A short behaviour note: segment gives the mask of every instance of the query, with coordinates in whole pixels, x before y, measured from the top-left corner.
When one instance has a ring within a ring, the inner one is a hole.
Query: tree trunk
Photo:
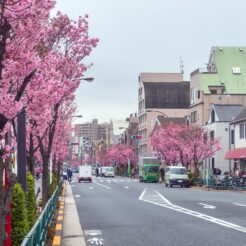
[[[42,208],[44,208],[49,198],[48,191],[48,172],[49,158],[48,160],[47,156],[42,156],[43,163],[43,167],[42,184]]]
[[[57,164],[58,165],[57,168],[57,184],[58,186],[60,182],[60,178],[61,174],[60,176],[61,167],[61,163],[62,163],[60,159]]]
[[[5,193],[4,191],[3,180],[4,164],[3,160],[0,156],[0,245],[3,245],[3,243],[5,239],[5,221],[4,204],[4,197]]]

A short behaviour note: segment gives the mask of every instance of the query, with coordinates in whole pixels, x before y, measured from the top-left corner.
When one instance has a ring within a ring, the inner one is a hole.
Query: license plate
[[[182,180],[178,180],[179,183],[182,183]]]

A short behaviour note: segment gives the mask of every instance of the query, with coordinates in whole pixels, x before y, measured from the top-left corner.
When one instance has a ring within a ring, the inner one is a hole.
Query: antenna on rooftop
[[[180,73],[183,74],[184,74],[184,63],[181,56],[180,57]]]

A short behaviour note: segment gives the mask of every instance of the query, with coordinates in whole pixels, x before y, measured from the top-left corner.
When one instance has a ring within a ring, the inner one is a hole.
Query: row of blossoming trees
[[[196,126],[192,126],[181,124],[170,123],[156,129],[150,138],[150,142],[156,155],[160,156],[162,158],[166,165],[173,165],[181,163],[184,166],[193,170],[195,174],[198,174],[200,166],[205,159],[214,156],[217,151],[221,150],[221,145],[219,139],[210,136],[204,128]]]
[[[50,12],[55,6],[55,0],[1,0],[0,5],[0,112],[0,130],[1,138],[7,141],[0,143],[0,245],[3,245],[4,235],[5,217],[8,212],[14,180],[10,158],[11,151],[15,148],[16,128],[16,118],[21,111],[25,110],[26,114],[27,133],[28,169],[34,174],[34,158],[39,159],[43,165],[42,200],[44,206],[48,199],[47,184],[49,159],[52,158],[57,165],[61,164],[68,152],[68,141],[71,130],[71,119],[75,111],[74,94],[80,83],[81,79],[91,64],[87,65],[83,63],[84,58],[90,55],[91,51],[97,45],[98,39],[89,38],[87,16],[81,17],[76,21],[71,20],[60,12],[54,17],[50,18]],[[3,172],[5,168],[9,183],[8,190],[4,192],[3,181]],[[9,142],[10,131],[12,142]]]
[[[128,147],[127,146],[122,144],[118,144],[107,150],[104,148],[99,149],[99,150],[97,153],[97,163],[99,163],[104,166],[117,164],[119,166],[126,168],[129,161],[130,161],[132,165],[135,165],[136,163],[136,157],[135,153],[132,148]]]

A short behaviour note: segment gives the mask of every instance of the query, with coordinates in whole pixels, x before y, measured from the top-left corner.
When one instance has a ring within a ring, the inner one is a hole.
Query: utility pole
[[[26,150],[26,124],[25,111],[24,109],[18,114],[17,119],[17,171],[18,181],[22,186],[23,189],[26,193],[26,163],[27,159]]]

